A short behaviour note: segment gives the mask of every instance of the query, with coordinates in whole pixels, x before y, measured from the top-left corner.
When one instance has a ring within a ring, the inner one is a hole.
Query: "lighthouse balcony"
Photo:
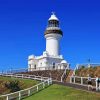
[[[60,28],[58,27],[47,27],[46,30],[60,30]]]
[[[39,60],[37,59],[48,58],[54,58],[63,59],[63,55],[53,56],[55,55],[48,55],[44,56],[46,55],[42,55],[40,56],[36,56],[35,60],[36,59]]]
[[[63,35],[63,32],[62,31],[57,29],[58,30],[55,29],[53,30],[47,30],[45,31],[45,35],[53,33],[54,34],[58,34]]]

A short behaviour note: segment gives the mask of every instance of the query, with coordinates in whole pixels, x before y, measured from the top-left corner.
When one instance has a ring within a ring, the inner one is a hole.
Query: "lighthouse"
[[[59,26],[59,20],[53,12],[51,16],[48,20],[48,24],[44,35],[45,35],[46,41],[46,51],[47,51],[49,55],[54,56],[59,56],[60,54],[60,39],[62,38],[63,34]]]
[[[61,56],[60,47],[60,41],[63,35],[63,33],[59,26],[59,20],[56,16],[55,13],[52,13],[49,19],[48,18],[48,23],[46,29],[44,33],[44,36],[46,40],[46,48],[42,55],[38,56],[30,55],[28,58],[28,65],[29,71],[40,70],[58,69],[63,69],[68,68],[69,70],[69,65],[67,61],[65,60],[64,59],[62,55]]]

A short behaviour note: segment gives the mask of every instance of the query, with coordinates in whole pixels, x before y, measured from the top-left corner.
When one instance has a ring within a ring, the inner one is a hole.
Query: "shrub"
[[[11,81],[7,83],[5,83],[5,87],[6,87],[12,91],[10,92],[15,92],[21,90],[19,86],[19,81],[17,80],[13,80],[15,81]]]

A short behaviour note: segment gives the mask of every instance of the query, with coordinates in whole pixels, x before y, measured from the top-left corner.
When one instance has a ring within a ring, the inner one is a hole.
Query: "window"
[[[53,63],[53,69],[55,69],[55,63]]]
[[[34,66],[34,69],[36,69],[36,63]]]

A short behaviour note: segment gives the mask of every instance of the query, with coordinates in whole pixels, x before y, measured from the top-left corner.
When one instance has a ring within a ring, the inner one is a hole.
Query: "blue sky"
[[[3,69],[5,70],[11,68],[18,68],[27,67],[27,59],[28,55],[33,54],[37,56],[41,55],[42,53],[45,49],[45,43],[44,32],[47,25],[47,21],[50,16],[52,11],[56,12],[57,17],[60,19],[60,26],[62,30],[64,35],[61,41],[61,53],[68,62],[71,63],[73,69],[76,63],[86,63],[89,58],[91,59],[91,62],[100,62],[100,1],[98,0],[0,0],[0,70]]]

